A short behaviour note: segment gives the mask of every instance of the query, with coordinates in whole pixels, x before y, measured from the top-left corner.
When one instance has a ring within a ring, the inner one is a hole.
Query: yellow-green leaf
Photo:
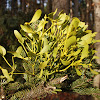
[[[77,25],[82,28],[85,26],[85,22],[81,22]]]
[[[5,77],[6,77],[8,82],[13,81],[15,80],[11,77],[6,69],[1,68],[2,72],[4,76]]]
[[[85,31],[88,27],[88,25],[85,25],[83,29],[81,30]]]
[[[88,65],[85,64],[81,65],[85,68],[88,68]]]
[[[88,52],[88,50],[89,46],[87,45],[83,48],[81,56],[81,59],[83,59],[87,57],[88,57],[89,50]]]
[[[52,43],[51,41],[48,45],[44,45],[43,49],[40,51],[40,55],[42,53],[48,52],[48,49],[49,51],[52,44]]]
[[[22,46],[19,46],[16,51],[19,55],[20,53],[21,55],[22,49],[23,51]]]
[[[22,51],[23,50],[21,46],[19,46],[16,51],[17,52],[8,51],[8,53],[12,53],[10,54],[14,55],[14,57],[20,58],[24,58],[20,55]]]
[[[20,33],[16,30],[14,30],[14,33],[19,42],[19,43],[23,44],[24,42],[24,40]]]
[[[59,22],[56,23],[59,25],[60,25],[65,22],[66,18],[66,13],[62,14],[59,16]]]
[[[48,45],[48,41],[47,38],[44,38],[42,39],[44,43],[44,46]]]
[[[65,61],[61,59],[60,59],[62,64],[65,66],[69,65],[70,63],[70,61],[65,60],[67,61]]]
[[[30,23],[32,23],[36,21],[41,17],[42,11],[40,9],[36,11],[31,20]]]
[[[99,73],[90,68],[90,71],[94,74],[99,74]]]
[[[67,34],[71,34],[70,33],[73,29],[74,27],[76,29],[77,28],[80,21],[79,19],[75,17],[75,19],[74,17],[71,23],[68,28]]]
[[[20,26],[24,32],[31,33],[33,32],[32,28],[30,26],[26,25],[20,25]]]
[[[41,78],[43,74],[43,69],[41,69],[40,73],[39,78]]]
[[[42,62],[39,66],[40,69],[44,69],[47,65],[48,61],[44,61],[46,62]]]
[[[51,33],[54,34],[56,29],[56,27],[54,25],[51,29]]]
[[[44,28],[45,24],[49,22],[47,21],[46,21],[43,19],[42,19],[39,24],[38,26],[38,30],[36,31],[39,31]]]
[[[72,54],[75,56],[77,56],[81,51],[79,48],[77,51]]]
[[[92,40],[92,33],[88,33],[90,34],[87,34],[80,39],[88,44],[90,44]]]
[[[53,17],[57,12],[57,8],[54,13],[53,11]]]
[[[69,45],[70,47],[71,45],[76,43],[76,36],[72,36],[66,40],[65,43],[65,49],[68,49]]]
[[[6,49],[2,46],[0,44],[0,54],[4,56],[5,54],[6,56]]]
[[[53,57],[56,58],[58,50],[58,47],[55,47],[53,51]]]
[[[77,75],[81,76],[82,75],[81,71],[77,68],[75,68],[77,73]]]
[[[93,56],[92,60],[93,59],[99,59],[99,57],[97,56]]]
[[[79,22],[80,24],[80,20],[76,17],[75,17],[72,19],[71,26],[74,26],[76,30],[76,27],[77,29]]]

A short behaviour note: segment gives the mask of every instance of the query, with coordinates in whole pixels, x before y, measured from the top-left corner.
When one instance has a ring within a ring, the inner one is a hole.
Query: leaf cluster
[[[83,22],[82,22],[77,18],[76,17],[71,20],[69,16],[64,13],[59,13],[58,17],[55,19],[52,17],[56,14],[57,10],[56,11],[44,16],[45,17],[40,20],[39,19],[42,13],[40,9],[36,11],[30,22],[25,22],[24,25],[20,25],[21,29],[19,33],[17,30],[14,30],[14,34],[20,44],[20,45],[15,52],[9,51],[7,52],[11,54],[12,54],[12,64],[8,62],[5,56],[6,54],[6,49],[2,46],[0,46],[0,54],[11,69],[10,73],[8,70],[1,67],[0,68],[3,74],[2,76],[1,74],[1,79],[5,79],[6,77],[6,82],[2,84],[6,84],[14,80],[13,76],[16,74],[22,74],[24,79],[28,83],[35,84],[32,86],[35,86],[40,82],[42,81],[47,83],[53,79],[55,79],[57,74],[59,73],[63,73],[68,74],[68,72],[71,74],[69,70],[70,68],[79,76],[85,75],[87,70],[88,70],[93,74],[98,74],[98,72],[94,71],[92,68],[92,61],[98,57],[94,56],[95,51],[94,49],[90,49],[90,45],[92,45],[97,42],[100,42],[99,40],[95,40],[94,38],[96,34],[96,32],[92,33],[92,31],[87,29],[88,26]],[[21,65],[22,66],[19,66],[24,68],[23,72],[21,72],[17,71],[18,65],[15,59],[18,58],[22,60]],[[50,22],[51,25],[47,30],[46,25]],[[87,58],[90,59],[89,62],[85,63],[84,62]],[[54,89],[56,88],[52,86],[53,90],[60,91],[56,89]],[[60,82],[62,78],[58,77],[59,82]],[[59,84],[56,81],[54,83]],[[65,76],[63,81],[66,79]],[[48,92],[50,89],[48,90],[47,88]]]

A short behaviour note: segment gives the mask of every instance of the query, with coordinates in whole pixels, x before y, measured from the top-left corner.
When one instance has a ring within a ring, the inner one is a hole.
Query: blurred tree
[[[81,0],[80,4],[79,5],[80,13],[80,17],[81,21],[85,21],[86,9],[86,4],[84,0]]]
[[[21,6],[20,7],[22,12],[25,12],[26,8],[26,0],[20,0],[20,4]]]
[[[100,0],[93,0],[94,4],[94,11],[95,25],[95,31],[98,32],[95,38],[98,40],[99,38],[100,40]],[[99,59],[95,59],[98,61],[96,62],[100,64],[100,47],[100,42],[98,43],[96,43],[95,46],[97,52],[96,53],[96,54],[99,58]]]
[[[52,12],[52,0],[48,0],[47,6],[48,12],[48,13]]]
[[[41,9],[44,14],[44,0],[40,0]]]
[[[77,17],[78,17],[79,7],[79,1],[78,0],[74,0],[74,8],[75,6],[74,11],[74,16]]]
[[[5,13],[6,5],[6,0],[0,0],[0,15],[4,14]]]
[[[70,18],[74,17],[73,16],[73,4],[72,0],[70,0]]]
[[[89,25],[90,20],[89,16],[90,18],[90,0],[86,0],[86,20],[85,20],[87,25]]]
[[[18,10],[18,4],[17,0],[12,0],[11,3],[11,7],[12,15],[17,14]]]
[[[57,8],[59,13],[60,12],[63,10],[66,14],[69,14],[70,8],[70,0],[52,0],[52,11],[55,11]],[[58,13],[57,12],[57,14],[58,14]]]

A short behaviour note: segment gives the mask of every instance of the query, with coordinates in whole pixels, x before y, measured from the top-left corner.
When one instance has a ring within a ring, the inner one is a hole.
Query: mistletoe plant
[[[14,32],[15,36],[20,44],[20,45],[15,52],[7,51],[12,54],[12,64],[8,62],[6,58],[5,57],[6,53],[6,49],[2,46],[0,46],[0,53],[8,65],[11,69],[10,72],[6,69],[0,66],[3,75],[1,75],[0,79],[6,79],[6,81],[1,83],[4,84],[8,84],[9,87],[10,81],[14,81],[14,77],[12,77],[16,74],[22,74],[23,77],[28,85],[28,87],[30,82],[30,86],[31,88],[35,87],[35,92],[30,91],[24,92],[23,96],[20,92],[21,95],[18,97],[18,92],[14,93],[17,95],[12,96],[12,98],[20,98],[19,100],[28,98],[24,96],[29,96],[30,99],[30,97],[35,98],[44,94],[59,91],[61,91],[61,89],[57,89],[55,85],[55,84],[62,83],[68,77],[68,73],[70,73],[70,69],[74,71],[75,74],[76,72],[78,76],[86,75],[86,71],[89,71],[94,74],[98,74],[98,72],[94,71],[92,65],[92,61],[98,57],[94,56],[95,51],[92,47],[91,49],[90,46],[99,41],[94,39],[96,32],[92,33],[92,31],[87,29],[88,26],[83,22],[81,22],[78,18],[74,17],[73,19],[70,19],[70,17],[64,13],[59,13],[58,18],[57,16],[54,20],[53,18],[57,11],[56,9],[56,11],[44,16],[45,17],[40,20],[39,20],[41,16],[41,11],[40,9],[35,12],[35,13],[31,21],[29,22],[25,22],[25,24],[24,25],[20,25],[21,29],[19,33],[16,29]],[[17,61],[15,61],[15,57],[21,59],[21,65],[19,66]],[[19,67],[23,67],[24,68],[23,73],[18,71],[17,68]],[[85,63],[84,61],[89,58],[89,62]],[[46,28],[49,22],[50,26],[49,28]],[[37,88],[41,90],[39,91],[36,92]],[[58,73],[61,73],[61,76],[59,77]],[[42,87],[41,89],[41,85],[42,83]],[[17,86],[18,90],[20,87],[18,88]],[[32,95],[27,95],[30,94]]]

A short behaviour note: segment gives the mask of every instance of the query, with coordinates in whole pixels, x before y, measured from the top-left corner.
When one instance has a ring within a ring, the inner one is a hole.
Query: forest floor
[[[76,93],[70,93],[64,92],[60,92],[56,94],[49,94],[44,98],[40,99],[43,100],[93,100],[93,97],[92,96],[84,95],[80,95]]]

